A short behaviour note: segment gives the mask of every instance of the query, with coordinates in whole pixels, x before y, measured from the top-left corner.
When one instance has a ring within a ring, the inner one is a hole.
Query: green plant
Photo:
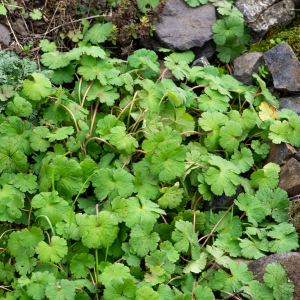
[[[262,66],[259,66],[259,76],[262,77],[266,78],[270,73],[267,71],[264,65],[260,65]]]
[[[218,13],[219,19],[217,23],[212,27],[214,34],[213,39],[217,46],[216,49],[218,53],[218,58],[223,62],[227,63],[231,61],[240,56],[242,52],[246,50],[245,46],[248,42],[250,38],[250,28],[245,28],[243,15],[230,1],[214,0],[185,0],[189,5],[193,7],[210,2],[216,7]]]
[[[6,105],[0,117],[0,222],[11,227],[0,234],[2,260],[0,264],[0,299],[98,299],[212,299],[244,290],[257,299],[291,299],[294,285],[287,280],[285,268],[279,264],[270,264],[262,284],[255,280],[245,264],[232,261],[231,257],[258,258],[268,254],[292,251],[298,248],[298,236],[293,226],[288,223],[288,210],[290,203],[286,192],[278,188],[280,166],[272,163],[262,164],[269,151],[266,141],[287,142],[296,147],[300,146],[300,116],[288,110],[277,111],[278,102],[258,75],[253,74],[260,86],[246,86],[212,66],[190,68],[188,64],[195,58],[191,50],[180,54],[164,48],[166,66],[181,83],[177,85],[170,79],[164,79],[165,71],[157,78],[160,71],[155,52],[144,49],[137,50],[125,61],[110,57],[110,53],[101,47],[82,41],[79,46],[66,53],[51,50],[55,45],[41,44],[48,52],[43,54],[40,61],[45,68],[44,73],[31,73],[17,90],[2,85],[2,100]],[[226,210],[215,213],[201,210],[203,203],[223,194],[235,197],[234,204]],[[102,23],[97,34],[86,33],[90,41],[96,44],[109,36],[107,28],[113,28],[109,23],[104,29]],[[245,192],[236,195],[236,189],[240,184]],[[74,89],[63,87],[64,83],[73,83]]]

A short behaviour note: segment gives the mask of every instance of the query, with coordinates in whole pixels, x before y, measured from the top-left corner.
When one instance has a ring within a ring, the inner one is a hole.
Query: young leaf
[[[233,151],[238,149],[239,143],[238,139],[236,138],[239,137],[242,133],[242,128],[240,124],[236,122],[232,121],[228,121],[225,125],[221,127],[220,132],[220,144],[222,148],[229,152],[233,152]]]
[[[51,244],[49,245],[43,241],[39,242],[35,249],[35,250],[38,255],[39,260],[43,261],[41,262],[46,262],[59,263],[66,254],[67,256],[68,249],[67,245],[66,240],[57,236],[52,236],[51,240]]]
[[[72,258],[70,266],[70,270],[75,277],[78,278],[86,278],[89,273],[88,270],[93,268],[95,264],[94,256],[90,254],[84,253],[80,253],[82,254],[75,254]]]
[[[242,249],[241,252],[244,257],[248,259],[258,259],[261,257],[265,256],[267,254],[265,253],[269,251],[269,244],[268,240],[264,238],[264,239],[261,240],[255,237],[251,237],[251,240],[247,239],[243,239],[239,244]]]
[[[158,243],[160,239],[158,234],[155,232],[151,233],[153,226],[151,223],[145,223],[141,225],[136,224],[132,229],[130,235],[129,246],[130,244],[131,248],[138,256],[143,257],[147,255],[150,251],[154,251],[157,247]]]
[[[236,191],[236,187],[239,183],[239,176],[240,170],[232,163],[220,157],[212,155],[208,163],[217,167],[210,167],[206,173],[205,180],[207,184],[211,185],[211,190],[217,195],[222,195],[225,191],[225,195],[230,196],[234,195]]]
[[[40,41],[39,46],[43,52],[53,52],[56,48],[56,44],[53,42],[49,43],[48,39],[45,39]]]
[[[178,176],[179,177],[184,173],[185,169],[185,165],[184,161],[186,156],[186,150],[183,145],[179,146],[176,142],[170,141],[168,142],[163,142],[159,144],[151,160],[152,164],[150,166],[150,170],[153,175],[158,175],[160,180],[164,182],[170,182]]]
[[[118,277],[113,279],[112,279],[108,285],[106,287],[104,291],[104,298],[108,300],[122,299],[126,300],[135,299],[135,292],[136,294],[137,288],[133,280],[129,278],[125,278],[124,281],[122,278]]]
[[[272,289],[268,287],[264,284],[260,284],[260,282],[256,280],[250,282],[248,286],[243,287],[243,291],[244,290],[249,293],[253,296],[253,299],[262,300],[273,300],[274,298]]]
[[[73,127],[63,127],[56,129],[56,131],[47,135],[47,137],[51,143],[52,142],[59,140],[63,140],[67,138],[68,138],[68,136],[73,134],[74,132],[74,131]]]
[[[175,231],[172,232],[172,239],[175,243],[174,245],[175,249],[179,252],[187,253],[190,248],[190,247],[194,247],[198,248],[199,247],[197,235],[194,231],[193,226],[193,224],[187,221],[180,220],[175,222]]]
[[[103,24],[100,23],[96,24],[89,29],[86,33],[84,37],[84,40],[87,41],[91,41],[92,44],[102,43],[107,40],[107,39],[110,34],[113,27],[113,24],[110,22]]]
[[[166,187],[160,190],[160,192],[164,194],[163,196],[158,199],[158,204],[159,204],[161,208],[165,209],[168,208],[173,209],[177,207],[181,202],[183,198],[184,190],[177,185],[176,184],[172,187]]]
[[[279,188],[272,190],[268,188],[263,188],[258,191],[257,190],[256,197],[264,208],[266,213],[266,215],[271,215],[275,221],[280,222],[287,222],[289,218],[288,209],[290,205],[290,202],[288,198],[288,194],[283,190]]]
[[[27,117],[31,115],[32,111],[32,107],[31,103],[25,100],[24,98],[20,97],[14,97],[13,101],[9,102],[6,108],[6,114],[11,115],[15,115],[21,117]]]
[[[55,51],[51,52],[42,54],[41,58],[41,62],[46,66],[53,70],[66,67],[70,64],[70,60],[67,53],[61,53],[58,51]]]
[[[45,272],[36,272],[32,273],[31,279],[27,286],[27,294],[35,300],[40,300],[45,299],[45,292],[46,288],[50,283],[55,282],[55,276],[47,271],[43,271]]]
[[[101,211],[98,216],[92,215],[80,214],[76,214],[76,220],[79,227],[79,232],[82,239],[82,244],[89,248],[99,248],[97,249],[105,248],[112,244],[117,237],[119,231],[118,224],[118,220],[112,213],[105,211]]]
[[[255,226],[257,227],[259,223],[263,220],[268,213],[266,210],[262,209],[261,204],[261,203],[257,197],[251,196],[252,195],[241,193],[238,197],[234,202],[239,208],[240,210],[245,212],[248,218],[249,222],[250,222]]]
[[[23,90],[22,90],[26,96],[27,96],[32,100],[39,100],[42,98],[47,97],[50,93],[51,88],[51,84],[50,80],[43,75],[38,73],[34,73],[30,75],[34,78],[34,82],[26,79],[24,83],[23,84]]]
[[[132,228],[137,224],[141,225],[147,223],[154,224],[159,217],[159,214],[165,214],[165,212],[159,208],[159,206],[155,203],[142,197],[132,197],[127,201],[128,209],[128,213],[125,219],[124,220],[127,226],[131,228]]]
[[[43,192],[34,196],[31,203],[33,208],[35,208],[35,216],[47,216],[53,227],[59,222],[63,220],[63,214],[69,211],[70,207],[66,201],[59,197],[57,191],[51,192]],[[38,219],[41,223],[44,230],[49,229],[51,225],[42,217]]]
[[[246,148],[244,148],[240,150],[242,151],[235,150],[233,155],[232,156],[230,161],[236,166],[238,167],[241,173],[244,173],[250,170],[254,163],[251,150]]]
[[[266,272],[263,278],[266,285],[268,287],[273,289],[273,294],[276,300],[277,299],[290,299],[293,297],[294,285],[291,281],[288,281],[287,277],[287,273],[284,267],[280,262],[275,262],[277,263],[272,263],[268,265],[265,269]]]
[[[108,196],[112,196],[112,198],[119,196],[126,198],[130,196],[133,192],[134,188],[133,183],[133,176],[129,173],[122,169],[117,169],[113,170],[109,169],[100,169],[95,172],[92,178],[92,183],[95,188],[95,194],[99,200],[104,200]]]
[[[29,15],[33,20],[40,20],[42,17],[42,13],[37,9],[33,9],[33,12],[30,12]]]
[[[278,253],[282,253],[289,252],[298,248],[299,247],[298,240],[298,236],[292,224],[286,223],[280,223],[280,224],[272,226],[272,231],[268,232],[268,236],[274,239],[276,239],[275,241],[271,241],[269,245],[270,249],[271,252]]]
[[[216,43],[217,44],[221,46],[225,44],[226,40],[232,40],[236,37],[240,37],[243,35],[244,31],[244,27],[242,21],[238,18],[236,18],[230,17],[224,20],[220,19],[212,28],[213,32],[215,33],[213,37],[213,38]]]
[[[70,281],[66,279],[62,279],[61,281],[60,279],[60,284],[56,284],[55,282],[52,282],[47,285],[45,293],[48,298],[52,300],[52,299],[61,300],[71,300],[75,299],[75,287]]]

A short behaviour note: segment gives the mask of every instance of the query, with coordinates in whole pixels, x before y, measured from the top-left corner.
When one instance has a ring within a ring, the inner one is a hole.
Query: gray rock
[[[229,207],[233,204],[234,200],[238,197],[239,194],[244,192],[244,190],[241,185],[238,185],[237,187],[236,194],[232,196],[227,196],[224,194],[220,196],[215,196],[213,200],[211,205],[210,206],[208,201],[205,201],[203,208],[205,212],[206,211],[212,209],[214,213],[218,213],[220,210],[224,210],[217,207]]]
[[[25,37],[29,36],[28,35],[28,33],[25,27],[24,21],[21,19],[17,19],[16,21],[12,23],[12,27],[16,32]]]
[[[294,158],[300,162],[300,150],[295,154]]]
[[[216,44],[211,40],[207,42],[201,47],[195,47],[191,49],[194,53],[196,58],[197,59],[204,56],[207,58],[208,62],[216,52]]]
[[[265,269],[270,263],[274,263],[279,262],[286,268],[289,280],[293,282],[295,286],[293,298],[295,300],[300,298],[300,253],[296,252],[289,252],[287,253],[279,253],[263,257],[257,260],[252,261],[248,263],[248,267],[249,271],[252,271],[254,275],[254,279],[258,280],[259,282],[263,283],[263,277],[265,273]]]
[[[289,109],[293,111],[299,115],[300,117],[300,96],[296,95],[294,95],[290,96],[281,98],[278,99],[279,105],[279,110],[285,109]]]
[[[259,1],[255,0],[239,0],[235,2],[235,6],[243,13],[245,20],[245,24],[253,30],[252,35],[252,42],[257,42],[272,28],[288,25],[292,21],[295,16],[295,12],[291,10],[295,8],[293,0],[284,0],[280,2],[273,0],[263,0]]]
[[[288,193],[289,197],[292,197],[300,194],[300,162],[298,161],[294,158],[290,158],[281,168],[281,169],[279,177],[279,187],[284,190]]]
[[[9,31],[4,25],[0,24],[0,42],[1,42],[6,46],[8,46],[9,45],[11,41],[11,37],[10,36]]]
[[[213,38],[212,26],[217,22],[215,9],[213,5],[209,4],[200,6],[195,8],[191,7],[181,0],[167,0],[162,14],[158,18],[154,25],[155,25],[156,29],[154,33],[155,38],[161,46],[174,50],[184,51],[196,47],[203,47],[205,43]],[[151,48],[154,49],[155,45]]]
[[[276,2],[276,0],[263,0],[259,1],[255,0],[238,0],[235,2],[235,6],[239,9],[239,11],[243,13],[245,22],[248,23],[252,23],[256,21],[261,14]]]
[[[279,165],[282,165],[289,160],[292,156],[296,154],[297,152],[294,147],[293,147],[289,144],[285,143],[277,144],[270,142],[267,144],[270,146],[270,150],[268,155],[264,163],[264,164],[271,163],[269,162],[275,163]]]
[[[210,64],[205,56],[203,56],[197,59],[193,62],[192,66],[199,66],[204,67],[210,65]]]
[[[268,51],[264,55],[264,59],[268,66],[273,78],[274,87],[279,90],[285,91],[294,92],[300,91],[300,63],[289,45],[285,43],[281,43]]]
[[[253,80],[252,74],[255,73],[259,73],[259,66],[263,64],[263,53],[259,52],[254,52],[252,53],[247,53],[239,57],[234,60],[234,75],[233,73],[234,78],[247,85],[251,85]]]

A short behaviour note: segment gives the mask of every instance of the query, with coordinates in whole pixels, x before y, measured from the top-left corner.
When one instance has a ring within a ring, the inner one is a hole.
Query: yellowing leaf
[[[276,112],[278,111],[275,106],[271,104],[270,107],[266,101],[263,101],[260,105],[259,107],[261,111],[259,112],[259,116],[262,121],[264,121],[270,119],[281,119],[277,116]]]

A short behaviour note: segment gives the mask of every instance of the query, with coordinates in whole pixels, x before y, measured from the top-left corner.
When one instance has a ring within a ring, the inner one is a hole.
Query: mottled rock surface
[[[264,163],[266,164],[271,162],[276,164],[281,165],[288,161],[291,157],[297,153],[297,152],[294,147],[287,143],[275,144],[271,142],[269,142],[268,145],[270,146],[270,150],[268,155]]]
[[[197,59],[193,62],[192,66],[199,66],[204,67],[210,65],[210,64],[205,56],[203,56]]]
[[[299,115],[300,117],[300,96],[298,95],[291,95],[291,96],[280,98],[278,99],[279,105],[279,110],[284,109],[289,109],[293,111]]]
[[[300,63],[294,53],[292,49],[287,43],[281,43],[268,51],[264,55],[264,59],[268,66],[271,73],[273,77],[273,83],[275,88],[279,90],[285,91],[294,92],[300,91]]]
[[[152,43],[153,39],[149,39],[142,42],[147,47],[156,50],[158,44],[163,47],[178,51],[182,51],[190,49],[194,47],[203,47],[205,43],[211,40],[213,35],[212,26],[217,22],[215,9],[213,5],[209,4],[193,8],[188,5],[185,1],[179,0],[167,0],[162,14],[158,18],[154,25],[155,25],[156,29],[154,33],[154,39],[157,41]]]
[[[270,263],[274,263],[279,262],[287,269],[288,279],[294,283],[295,287],[293,299],[295,300],[300,298],[300,253],[296,252],[289,252],[287,253],[279,253],[263,257],[257,260],[252,261],[248,263],[248,267],[249,271],[252,271],[254,275],[254,279],[255,279],[263,283],[263,277],[265,273],[265,269]]]
[[[12,23],[12,27],[16,32],[25,37],[29,36],[28,35],[28,33],[25,27],[24,21],[21,19],[17,19],[16,21]]]
[[[9,31],[4,25],[0,24],[0,42],[1,42],[6,46],[8,46],[9,45],[11,41],[11,37],[10,36]]]
[[[280,188],[285,190],[288,193],[289,197],[295,196],[299,194],[300,194],[300,162],[298,161],[294,158],[290,158],[281,168],[279,179],[280,179],[279,186]]]
[[[251,85],[253,80],[252,74],[255,73],[259,73],[259,66],[263,64],[263,53],[259,52],[255,52],[251,53],[247,53],[239,57],[234,60],[234,72],[233,76],[238,80],[243,83],[247,85]]]
[[[275,0],[263,0],[259,1],[253,0],[239,0],[235,2],[235,6],[243,13],[245,20],[246,25],[253,30],[252,37],[253,42],[257,42],[272,28],[288,25],[292,21],[295,16],[295,12],[291,10],[295,8],[294,0],[284,0],[279,2]]]

